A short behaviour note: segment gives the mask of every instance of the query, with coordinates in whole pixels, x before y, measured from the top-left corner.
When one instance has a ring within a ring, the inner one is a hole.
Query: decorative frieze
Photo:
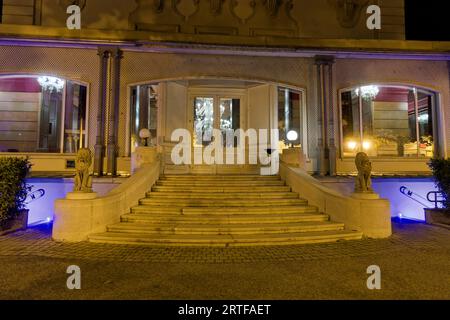
[[[368,4],[368,0],[329,0],[329,3],[335,7],[337,19],[340,25],[345,28],[351,28],[355,27],[359,20],[361,15],[362,9]]]
[[[209,0],[210,2],[210,8],[211,12],[213,15],[217,15],[221,13],[222,9],[222,5],[225,0]]]
[[[274,35],[279,36],[294,36],[298,34],[298,28],[297,23],[291,15],[294,5],[294,0],[174,0],[136,0],[137,8],[129,15],[129,22],[133,29],[162,32],[171,32],[193,34],[212,34],[254,36]]]

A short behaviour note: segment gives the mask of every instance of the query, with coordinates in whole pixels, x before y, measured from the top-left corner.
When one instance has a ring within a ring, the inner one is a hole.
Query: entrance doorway
[[[219,164],[207,165],[194,165],[193,170],[211,173],[215,174],[221,171],[226,166],[236,166],[236,161],[230,164],[226,163],[226,147],[230,151],[232,150],[235,156],[237,152],[237,139],[234,135],[235,131],[239,129],[246,130],[245,119],[245,115],[247,107],[246,102],[246,91],[237,89],[223,89],[203,88],[201,89],[193,89],[189,91],[188,108],[190,111],[189,126],[192,133],[193,152],[192,159],[194,159],[194,152],[201,152],[214,141],[213,130],[219,130],[222,138],[222,146],[224,147],[223,160],[223,165]],[[212,156],[217,156],[213,152]]]

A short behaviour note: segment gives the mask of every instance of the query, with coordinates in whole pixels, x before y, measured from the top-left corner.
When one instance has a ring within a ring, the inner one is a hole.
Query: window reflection
[[[0,152],[11,152],[76,153],[79,148],[86,145],[87,107],[87,87],[72,81],[67,81],[51,76],[35,77],[31,76],[0,77]]]
[[[212,136],[214,127],[214,97],[196,97],[194,100],[194,141],[195,145],[207,145],[211,143]]]

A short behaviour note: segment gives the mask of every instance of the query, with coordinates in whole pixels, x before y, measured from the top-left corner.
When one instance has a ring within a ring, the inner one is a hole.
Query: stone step
[[[208,198],[180,199],[154,198],[144,198],[139,201],[139,204],[146,205],[163,206],[174,205],[182,207],[194,206],[211,207],[227,207],[238,206],[243,207],[252,206],[272,206],[277,205],[281,206],[286,205],[307,205],[307,201],[303,199],[266,199],[262,202],[261,199],[216,199],[215,198],[213,202],[212,199]]]
[[[201,186],[185,186],[181,187],[171,186],[154,186],[151,191],[158,192],[177,192],[184,191],[182,192],[201,193],[217,193],[240,192],[245,192],[249,193],[258,192],[290,192],[291,188],[288,186],[254,186],[250,188],[248,186],[242,187],[237,186],[233,187],[217,187],[209,186],[208,188]]]
[[[299,197],[298,193],[288,192],[275,192],[255,193],[257,192],[249,193],[239,193],[235,192],[231,193],[203,193],[175,192],[147,192],[146,197],[152,199],[174,199],[178,200],[193,199],[200,199],[223,200],[230,199],[228,200],[253,199],[298,199]]]
[[[172,213],[170,214],[197,215],[231,215],[254,214],[281,214],[280,206],[252,207],[216,207],[212,208],[208,207],[181,207],[169,206],[171,207],[155,206],[140,205],[132,208],[131,213],[139,213],[156,214],[161,213],[165,214]],[[317,213],[318,211],[317,207],[304,205],[306,206],[282,206],[282,214],[303,213]]]
[[[159,180],[164,181],[234,181],[238,180],[243,181],[278,181],[282,179],[278,176],[273,176],[251,175],[247,175],[242,175],[168,175],[160,176]]]
[[[274,245],[285,245],[315,243],[332,242],[343,240],[352,240],[361,239],[362,233],[358,232],[343,230],[334,230],[332,231],[317,231],[293,233],[236,235],[196,235],[150,234],[114,232],[107,232],[90,235],[89,240],[93,242],[123,244],[157,246],[216,246],[224,247],[235,246],[251,246]]]
[[[140,233],[143,234],[179,234],[212,235],[233,234],[231,235],[254,234],[268,234],[283,233],[287,232],[291,233],[315,231],[344,230],[344,224],[332,222],[298,222],[294,223],[280,223],[266,224],[262,223],[250,224],[235,224],[231,225],[215,224],[181,224],[173,223],[159,224],[137,223],[119,223],[108,227],[108,232]]]
[[[177,223],[184,224],[188,223],[193,224],[238,224],[251,223],[255,224],[260,223],[278,223],[318,221],[328,221],[330,216],[318,213],[306,213],[274,214],[223,214],[217,215],[219,214],[184,215],[180,214],[158,213],[153,214],[141,213],[135,213],[123,215],[121,218],[122,222],[135,222],[158,223]]]
[[[174,187],[199,186],[208,188],[209,187],[239,187],[246,188],[244,187],[263,186],[285,186],[285,182],[281,180],[265,181],[260,180],[258,181],[250,181],[246,182],[237,180],[225,181],[192,181],[162,180],[158,180],[155,186],[170,186]]]

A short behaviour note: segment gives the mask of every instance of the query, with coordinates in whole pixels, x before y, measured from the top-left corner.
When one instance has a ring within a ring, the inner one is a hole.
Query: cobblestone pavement
[[[75,244],[53,242],[50,237],[50,226],[42,226],[0,238],[0,299],[154,299],[158,300],[223,299],[237,300],[308,299],[450,299],[450,230],[414,222],[397,222],[393,223],[394,235],[387,239],[376,240],[370,239],[324,244],[268,247],[233,248],[219,248],[147,247],[123,245],[107,245],[84,242]],[[67,267],[75,264],[81,268],[82,280],[82,290],[67,290]],[[382,290],[368,290],[367,285],[367,267],[376,264],[381,268]]]
[[[422,223],[404,221],[393,221],[394,234],[388,239],[368,239],[319,244],[279,246],[217,248],[197,247],[155,247],[91,243],[87,242],[75,243],[59,243],[51,240],[51,225],[36,227],[0,238],[0,256],[36,256],[54,258],[63,258],[111,261],[173,262],[182,263],[247,263],[262,261],[288,261],[367,256],[383,253],[390,253],[407,249],[445,252],[450,255],[450,231],[446,229],[427,225]]]

